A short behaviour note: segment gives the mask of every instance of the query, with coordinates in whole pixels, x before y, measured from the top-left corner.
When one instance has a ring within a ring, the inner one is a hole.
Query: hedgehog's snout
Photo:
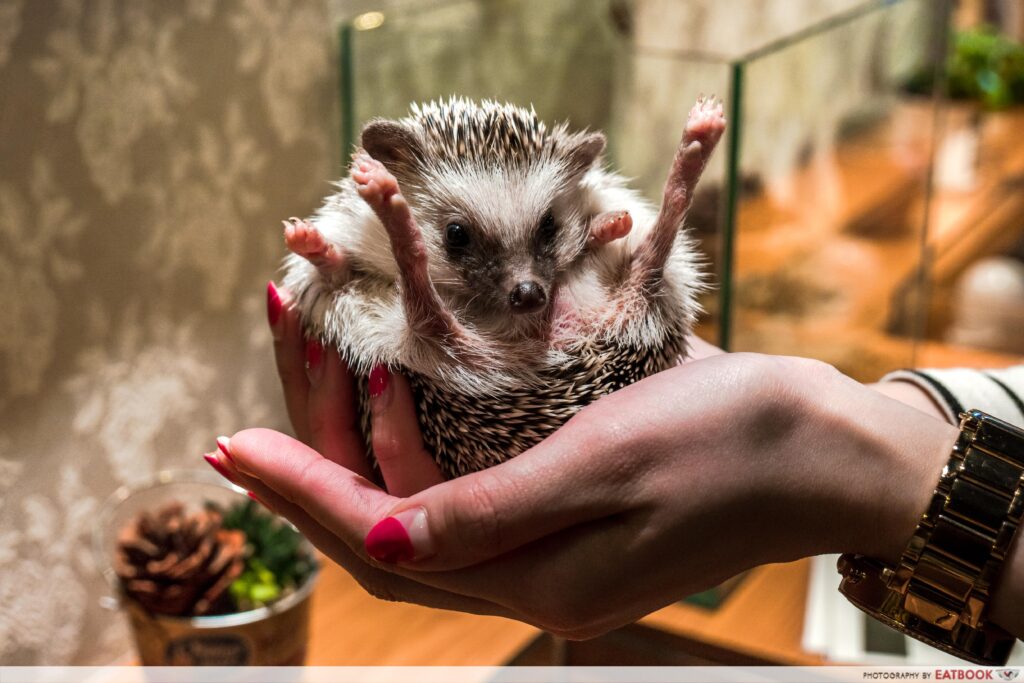
[[[546,294],[542,286],[535,281],[530,280],[516,284],[511,291],[509,297],[509,302],[513,313],[520,314],[534,313],[544,308],[546,304],[547,300]]]

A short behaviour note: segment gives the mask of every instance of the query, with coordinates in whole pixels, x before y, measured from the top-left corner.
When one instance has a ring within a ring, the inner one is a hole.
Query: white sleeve
[[[959,413],[971,409],[980,410],[1015,425],[1024,427],[1024,365],[997,370],[977,370],[961,368],[945,369],[899,370],[888,374],[880,381],[903,381],[913,383],[930,395],[945,412],[950,422],[956,424],[959,420]]]

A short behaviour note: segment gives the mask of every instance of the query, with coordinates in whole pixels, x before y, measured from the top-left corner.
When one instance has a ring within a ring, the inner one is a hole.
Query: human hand
[[[632,621],[657,608],[754,565],[832,551],[857,552],[894,560],[912,531],[957,433],[955,429],[876,393],[814,361],[730,353],[688,363],[640,382],[592,404],[543,443],[502,465],[402,497],[386,493],[365,478],[280,434],[251,429],[234,435],[217,461],[237,481],[290,519],[375,595],[449,608],[511,616],[568,637],[591,636]]]
[[[274,342],[275,359],[289,417],[297,437],[327,459],[367,479],[374,478],[366,453],[364,438],[360,429],[354,375],[335,349],[325,347],[316,340],[307,340],[288,291],[267,282],[267,312]],[[424,448],[417,422],[412,394],[406,378],[392,375],[381,365],[372,371],[369,378],[373,449],[388,491],[395,495],[408,495],[444,480],[441,472]]]

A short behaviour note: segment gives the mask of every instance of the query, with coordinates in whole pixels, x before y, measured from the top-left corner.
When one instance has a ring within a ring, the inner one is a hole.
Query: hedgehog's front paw
[[[713,96],[706,98],[701,96],[690,112],[684,134],[684,145],[691,142],[700,142],[702,147],[705,151],[705,160],[720,139],[725,129],[726,124],[722,101]]]
[[[391,198],[399,193],[398,181],[387,169],[384,165],[364,152],[360,151],[354,154],[351,175],[356,184],[357,192],[378,215],[388,210]]]
[[[630,212],[622,210],[602,213],[592,218],[590,222],[590,239],[592,245],[603,245],[628,235],[632,227],[632,218]]]
[[[344,265],[344,260],[342,252],[329,242],[317,228],[308,222],[298,218],[293,217],[286,221],[282,221],[284,228],[284,239],[289,250],[296,254],[305,258],[322,271],[334,273],[342,269]]]

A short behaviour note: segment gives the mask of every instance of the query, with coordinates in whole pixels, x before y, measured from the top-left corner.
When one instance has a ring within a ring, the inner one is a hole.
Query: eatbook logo
[[[996,672],[999,679],[1005,681],[1012,681],[1016,680],[1019,676],[1020,672],[1018,669],[1001,669]]]

